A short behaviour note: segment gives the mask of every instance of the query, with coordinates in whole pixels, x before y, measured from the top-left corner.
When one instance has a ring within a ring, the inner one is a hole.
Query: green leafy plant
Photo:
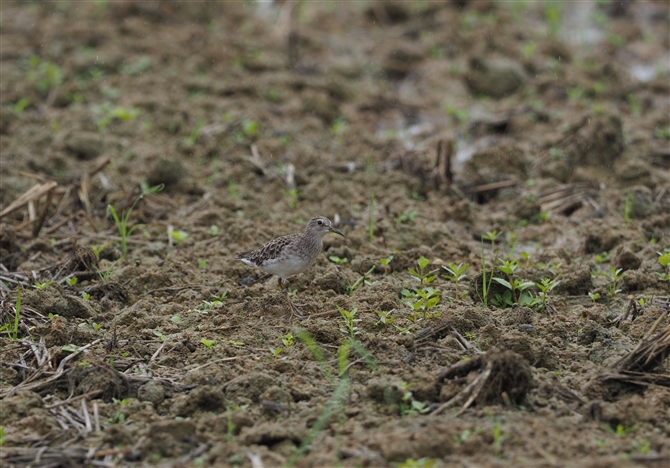
[[[91,296],[90,294],[82,290],[81,295],[84,300],[89,300]]]
[[[496,421],[492,427],[493,443],[494,449],[496,456],[499,456],[502,451],[502,445],[505,440],[509,438],[509,434],[505,434],[502,427],[502,423],[500,421]]]
[[[282,193],[286,196],[288,204],[291,209],[296,209],[298,205],[299,194],[296,188],[291,188],[293,189],[286,190],[282,190]]]
[[[281,337],[282,344],[286,347],[290,347],[294,345],[294,339],[295,337],[291,334],[289,333]]]
[[[52,283],[52,281],[48,281],[43,283],[36,282],[33,286],[34,288],[39,290],[42,291],[48,288]]]
[[[375,325],[378,326],[382,326],[386,328],[394,322],[394,318],[390,316],[394,311],[396,309],[393,309],[389,311],[382,311],[376,310],[375,313],[379,318]]]
[[[406,303],[411,309],[411,314],[408,318],[411,322],[416,323],[424,318],[428,319],[440,317],[440,313],[431,311],[438,306],[441,298],[440,296],[440,292],[432,287],[427,286],[416,290],[403,289],[402,292],[403,296],[410,298]]]
[[[449,280],[455,285],[455,289],[456,299],[461,299],[468,293],[465,293],[462,297],[459,291],[459,288],[461,281],[465,280],[467,277],[466,273],[471,264],[467,263],[460,263],[457,265],[452,262],[447,266],[442,267],[449,274],[441,276],[445,279]]]
[[[540,283],[535,283],[536,287],[540,290],[539,297],[535,298],[538,304],[542,307],[546,307],[547,302],[549,293],[556,287],[560,284],[561,280],[555,280],[548,278],[544,278],[546,279],[542,279]]]
[[[355,324],[361,322],[361,319],[355,318],[357,312],[357,308],[353,308],[350,312],[344,309],[338,305],[335,306],[341,315],[344,323],[344,327],[339,329],[341,332],[349,335],[349,337],[353,339],[357,335],[361,334],[360,330]]]
[[[439,270],[427,270],[428,265],[431,264],[429,260],[422,256],[417,260],[418,269],[411,268],[407,269],[412,277],[420,282],[420,287],[422,288],[426,285],[431,283],[438,277],[434,274]]]
[[[374,271],[375,267],[376,266],[372,266],[369,270],[360,277],[354,284],[346,286],[346,291],[347,295],[352,295],[354,292],[361,284],[365,284],[369,285],[371,284],[368,280],[367,282],[367,277]]]
[[[624,209],[624,221],[627,225],[631,221],[630,214],[631,211],[633,198],[631,193],[628,193],[626,197]]]
[[[202,117],[199,117],[193,129],[189,135],[185,140],[188,144],[192,145],[196,143],[199,137],[202,127],[204,123],[204,117],[200,116]]]
[[[274,348],[270,347],[269,349],[273,357],[277,357],[283,352],[283,348]]]
[[[21,287],[19,286],[16,291],[16,298],[14,308],[14,315],[13,322],[7,323],[0,326],[0,332],[6,332],[9,339],[12,340],[18,340],[18,332],[20,320],[21,310]]]
[[[337,256],[333,255],[328,257],[331,262],[336,264],[339,265],[343,265],[347,263],[349,259],[345,258],[341,258]]]
[[[416,210],[407,210],[409,211],[405,211],[397,216],[396,215],[395,221],[396,223],[401,224],[407,223],[413,221],[418,215],[418,211]]]
[[[394,257],[394,255],[390,255],[387,257],[380,258],[380,262],[383,268],[385,273],[388,273],[389,266]]]
[[[70,277],[72,278],[68,278],[65,280],[68,285],[72,287],[73,287],[77,284],[78,280],[78,278],[76,277]]]
[[[618,424],[615,429],[608,425],[602,425],[601,428],[614,435],[618,438],[624,438],[637,429],[638,427],[637,425],[633,425],[626,428],[623,424]]]
[[[204,338],[202,338],[200,342],[208,349],[213,349],[213,348],[218,342],[218,340],[211,340]]]
[[[521,280],[513,277],[514,273],[518,267],[518,263],[515,261],[501,259],[501,265],[497,268],[508,276],[507,278],[493,277],[493,281],[504,286],[508,290],[502,295],[496,295],[495,302],[497,307],[508,307],[515,304],[523,305],[530,305],[532,301],[532,295],[529,289],[535,285],[533,282]]]
[[[407,416],[427,413],[430,409],[423,403],[414,399],[413,393],[409,390],[413,384],[409,384],[403,381],[398,386],[402,393],[400,405],[400,415],[404,417]]]
[[[670,250],[663,253],[658,251],[658,260],[659,264],[664,268],[664,272],[658,274],[660,281],[670,281]]]
[[[7,434],[5,428],[5,427],[0,425],[0,447],[4,445],[6,443],[7,439]]]
[[[617,288],[618,282],[626,276],[625,274],[622,274],[622,268],[616,269],[613,267],[609,267],[609,272],[599,273],[602,276],[606,277],[609,281],[608,287],[607,294],[613,297],[617,295],[622,290]]]
[[[189,235],[186,231],[180,230],[170,230],[169,233],[170,237],[174,242],[175,244],[179,244],[185,240]]]
[[[26,98],[21,98],[15,103],[8,106],[10,112],[16,115],[19,115],[23,113],[26,108],[30,105],[30,101]]]
[[[597,264],[601,264],[609,262],[610,258],[610,252],[606,251],[595,255],[595,259]]]
[[[48,61],[42,60],[38,55],[32,55],[28,60],[28,69],[27,76],[28,80],[34,83],[39,90],[47,92],[56,86],[60,86],[64,81],[64,75],[60,67]]]
[[[495,243],[498,238],[502,235],[502,232],[498,232],[497,230],[493,230],[488,232],[482,236],[482,240],[490,242],[492,246],[492,251],[496,253]]]
[[[131,227],[128,226],[132,213],[138,203],[147,195],[158,193],[164,188],[164,184],[160,184],[155,186],[142,191],[142,192],[128,209],[123,211],[120,216],[114,206],[110,204],[107,207],[107,216],[111,215],[114,221],[121,239],[121,245],[122,255],[126,257],[127,251],[127,246],[128,238],[134,230],[143,225],[141,224],[137,224]]]

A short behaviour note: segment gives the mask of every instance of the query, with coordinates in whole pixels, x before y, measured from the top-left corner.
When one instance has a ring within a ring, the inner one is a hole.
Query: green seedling
[[[485,235],[482,236],[482,240],[490,242],[492,246],[492,251],[496,253],[495,243],[498,238],[502,235],[502,232],[498,232],[497,230],[487,232]]]
[[[670,281],[670,250],[663,253],[658,251],[658,260],[659,264],[664,268],[664,272],[658,274],[660,281]]]
[[[293,335],[289,333],[281,337],[281,340],[283,344],[285,347],[289,347],[293,346],[294,342],[294,337]]]
[[[344,323],[344,327],[339,329],[343,333],[349,335],[349,337],[353,339],[357,335],[361,334],[360,329],[356,325],[356,323],[361,322],[361,319],[354,318],[357,312],[357,308],[353,308],[350,312],[346,310],[337,305],[336,306],[342,317]]]
[[[202,344],[208,349],[213,349],[213,348],[218,342],[218,340],[211,340],[204,338],[201,339],[201,344]]]
[[[389,255],[388,257],[382,258],[381,257],[380,262],[383,268],[385,273],[388,273],[389,266],[394,257],[393,255]]]
[[[229,443],[231,443],[234,441],[234,437],[235,425],[233,421],[232,413],[233,407],[229,404],[226,409],[227,413],[227,434],[226,438]]]
[[[622,424],[618,424],[615,429],[608,425],[602,425],[601,428],[613,434],[618,438],[624,438],[637,429],[638,427],[637,425],[633,425],[629,427],[626,427]]]
[[[595,259],[597,264],[601,264],[609,262],[609,260],[610,252],[603,252],[595,255]]]
[[[397,216],[396,215],[395,221],[396,223],[401,224],[402,224],[413,221],[418,215],[418,211],[416,210],[412,210],[408,211],[405,211]]]
[[[175,315],[170,318],[170,320],[171,322],[177,324],[182,322],[181,316]]]
[[[415,291],[404,289],[402,291],[403,296],[416,299],[414,301],[410,300],[405,303],[410,307],[412,314],[408,318],[411,322],[416,323],[424,318],[428,319],[440,317],[440,313],[431,312],[432,310],[439,305],[440,299],[440,292],[434,288],[426,286]]]
[[[482,303],[485,308],[488,308],[489,293],[493,277],[493,270],[490,275],[490,277],[487,271],[485,255],[484,247],[482,242],[481,258],[482,278],[482,293],[476,291],[481,303]],[[495,256],[493,264],[495,265],[498,256]]]
[[[288,206],[292,209],[296,209],[298,205],[299,194],[298,193],[297,189],[293,188],[292,189],[286,190],[282,190],[282,192],[287,198]]]
[[[502,295],[496,295],[496,305],[499,307],[508,307],[517,303],[522,306],[531,304],[532,296],[528,290],[535,285],[533,282],[525,281],[518,279],[512,277],[518,266],[517,261],[501,260],[501,264],[498,269],[507,275],[507,279],[498,277],[492,277],[494,281],[508,289],[509,295],[507,291]]]
[[[102,268],[97,267],[93,266],[94,271],[97,273],[102,283],[108,282],[111,278],[115,270],[114,268],[118,260],[114,262],[106,264],[106,267]]]
[[[399,389],[403,392],[403,396],[401,397],[400,410],[400,415],[404,417],[407,416],[427,413],[430,409],[425,404],[413,398],[413,393],[409,390],[412,385],[402,381],[399,385]]]
[[[403,462],[395,463],[391,463],[392,468],[438,468],[443,466],[441,461],[428,458],[429,457],[424,457],[416,459],[410,457]]]
[[[64,81],[64,75],[61,68],[54,64],[40,59],[37,55],[32,55],[28,60],[28,68],[27,77],[29,81],[33,82],[40,91],[49,92],[53,87],[60,86]]]
[[[242,130],[243,132],[247,137],[251,137],[258,133],[259,129],[259,124],[255,121],[246,119],[242,121]]]
[[[166,341],[168,338],[168,336],[164,334],[160,331],[158,330],[154,330],[153,333],[156,336],[162,341]]]
[[[624,270],[620,269],[622,268],[616,269],[613,267],[609,267],[609,272],[599,273],[602,276],[606,277],[609,281],[608,289],[607,294],[613,297],[617,295],[622,290],[617,288],[617,283],[627,275],[620,273]]]
[[[650,442],[646,439],[642,439],[640,440],[634,440],[631,445],[636,451],[642,455],[647,455],[650,450],[651,450],[651,446]]]
[[[39,290],[42,291],[47,289],[52,283],[52,281],[47,281],[49,282],[40,283],[38,282],[33,285],[34,288]]]
[[[65,280],[67,284],[71,287],[73,287],[77,284],[78,280],[78,278],[76,277],[71,277],[73,278],[68,278]]]
[[[107,216],[111,215],[114,221],[121,239],[121,245],[122,255],[126,257],[127,251],[127,246],[128,238],[134,230],[143,225],[141,224],[137,224],[131,227],[128,226],[132,213],[138,203],[147,195],[158,193],[164,188],[164,184],[160,184],[143,191],[135,200],[129,209],[123,211],[120,216],[112,204],[107,205]]]
[[[245,343],[241,341],[229,340],[228,339],[228,344],[235,347],[242,347],[246,344]]]
[[[6,443],[7,437],[7,433],[4,426],[0,426],[0,447],[4,445]]]
[[[426,285],[431,283],[438,277],[434,274],[438,269],[427,271],[427,268],[431,261],[422,256],[417,260],[418,269],[408,268],[409,272],[412,277],[420,282],[420,287],[422,288]]]
[[[411,334],[411,330],[412,332],[413,325],[410,325],[406,327],[402,327],[398,325],[394,325],[399,334],[403,335],[404,334]]]
[[[8,106],[10,112],[16,115],[21,115],[24,111],[30,104],[30,101],[26,98],[21,98],[15,103]]]
[[[365,273],[352,285],[348,285],[346,288],[346,292],[348,295],[352,295],[357,288],[362,284],[370,285],[371,284],[367,279],[368,276],[374,271],[375,267],[376,266],[373,266]]]
[[[170,237],[174,242],[175,244],[179,244],[185,240],[189,235],[186,231],[180,230],[170,230],[169,233]]]
[[[631,211],[633,198],[631,193],[628,193],[625,201],[624,212],[624,221],[627,225],[631,221],[630,214]]]
[[[200,259],[197,264],[198,268],[203,269],[207,268],[207,261],[203,259]]]
[[[389,316],[394,312],[395,309],[393,309],[389,311],[382,311],[376,310],[375,313],[379,318],[380,319],[376,322],[375,326],[382,326],[385,328],[392,324],[393,324],[394,320],[395,319]]]
[[[547,302],[549,293],[556,287],[560,284],[561,280],[555,280],[548,278],[544,278],[546,279],[542,279],[540,283],[535,283],[536,286],[540,291],[539,297],[537,299],[542,308],[546,307]]]
[[[204,123],[204,117],[200,116],[202,117],[199,117],[191,133],[190,134],[185,140],[188,144],[193,145],[196,143],[200,135],[201,130]]]
[[[462,297],[459,291],[459,288],[461,281],[465,280],[467,277],[466,273],[471,264],[467,263],[460,263],[457,265],[452,262],[447,266],[441,267],[450,274],[441,276],[450,281],[455,285],[456,295],[456,299],[461,299],[468,293],[465,293]]]
[[[502,427],[502,423],[500,421],[496,421],[492,427],[492,433],[494,442],[493,443],[496,456],[499,456],[502,450],[502,445],[505,440],[509,438],[509,434],[505,434]]]
[[[81,295],[83,299],[88,301],[90,299],[91,295],[88,293],[82,290]]]
[[[277,357],[283,352],[283,348],[272,348],[270,347],[269,349],[273,357]]]
[[[14,317],[13,322],[7,323],[1,326],[0,327],[0,332],[6,332],[9,339],[12,340],[18,340],[18,331],[20,322],[21,308],[22,301],[21,300],[21,289],[22,288],[18,287],[16,293],[16,298],[14,308]]]
[[[338,265],[343,265],[347,263],[349,259],[345,258],[341,258],[337,256],[333,255],[331,256],[329,256],[329,260],[333,263],[337,264]]]
[[[220,229],[218,226],[214,225],[212,225],[211,227],[210,225],[209,234],[210,236],[215,237],[219,235]]]
[[[467,109],[460,108],[448,103],[449,104],[445,104],[444,109],[448,116],[453,117],[459,124],[463,124],[467,121],[469,117],[469,113]]]

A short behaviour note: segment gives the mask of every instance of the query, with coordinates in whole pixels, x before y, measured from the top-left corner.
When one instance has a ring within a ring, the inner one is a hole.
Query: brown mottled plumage
[[[296,275],[306,270],[313,265],[322,249],[322,239],[325,234],[332,232],[344,236],[340,231],[332,227],[331,221],[327,218],[318,216],[311,219],[303,233],[292,234],[274,239],[257,250],[240,254],[236,257],[246,264],[257,268],[264,272],[280,276],[280,286],[287,282],[289,277]],[[298,313],[292,302],[288,299],[292,310]]]

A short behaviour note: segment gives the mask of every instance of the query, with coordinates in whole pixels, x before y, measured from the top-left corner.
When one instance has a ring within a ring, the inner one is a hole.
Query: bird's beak
[[[330,231],[336,234],[338,234],[343,237],[345,237],[343,233],[336,229],[332,227],[330,227]]]

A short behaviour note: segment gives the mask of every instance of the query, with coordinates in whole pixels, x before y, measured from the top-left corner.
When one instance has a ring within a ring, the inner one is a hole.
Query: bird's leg
[[[283,285],[284,283],[280,277],[278,284],[281,290],[282,288],[282,293],[286,298],[288,302],[291,313],[292,316],[296,316],[299,318],[304,318],[304,315],[300,313],[289,297],[288,288],[288,280],[285,281],[286,286],[284,289]]]

